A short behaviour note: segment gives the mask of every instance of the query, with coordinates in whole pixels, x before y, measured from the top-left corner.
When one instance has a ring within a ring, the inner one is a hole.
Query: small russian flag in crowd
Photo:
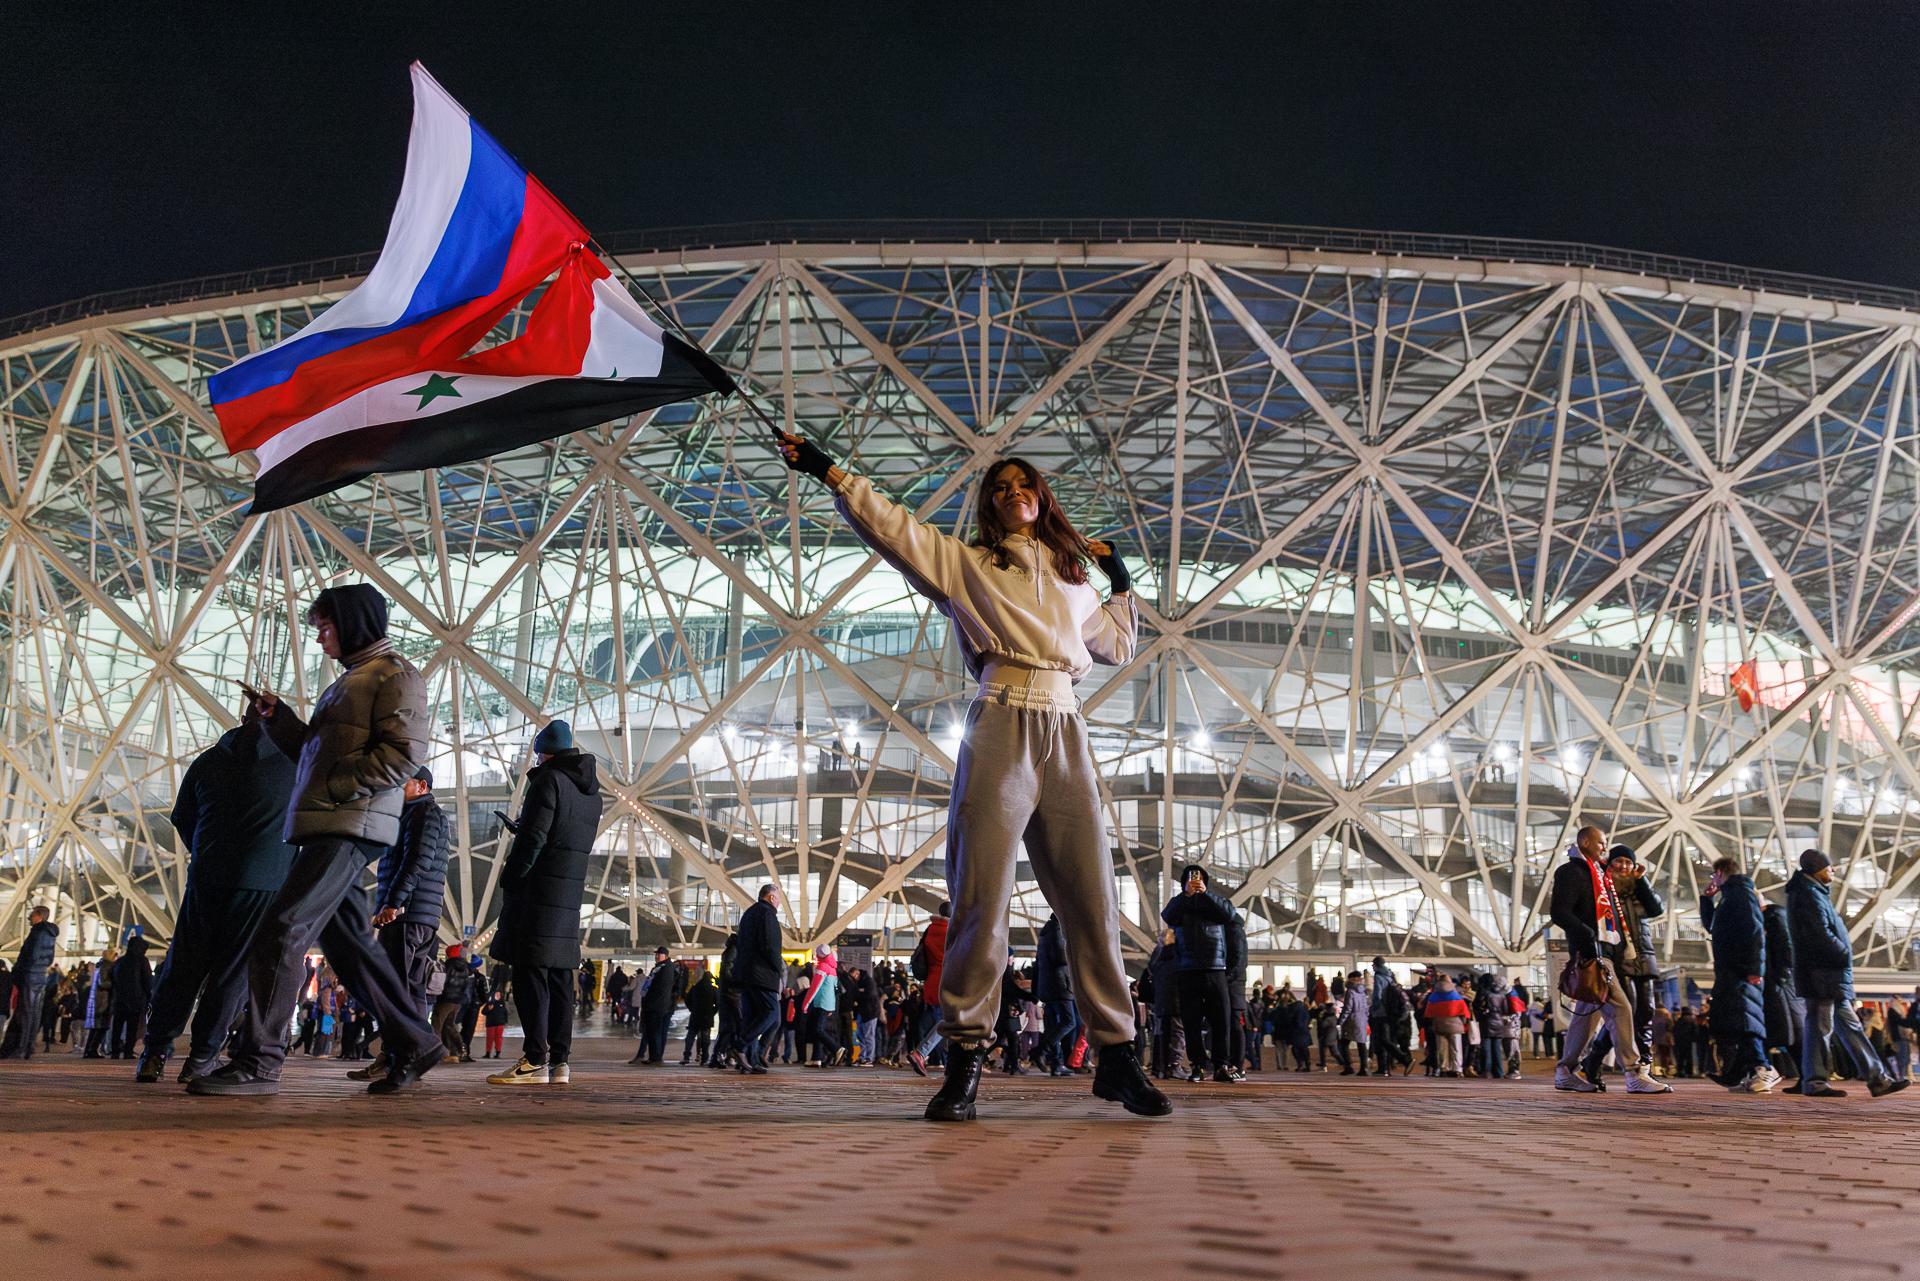
[[[373,474],[460,463],[708,392],[733,390],[732,380],[702,350],[660,330],[588,249],[589,232],[540,182],[517,164],[417,62],[411,67],[415,106],[402,191],[379,259],[362,284],[298,333],[219,372],[209,382],[211,400],[230,452],[254,449],[259,465],[252,513],[281,509]],[[544,283],[548,285],[520,337],[482,352],[470,351],[504,316]]]

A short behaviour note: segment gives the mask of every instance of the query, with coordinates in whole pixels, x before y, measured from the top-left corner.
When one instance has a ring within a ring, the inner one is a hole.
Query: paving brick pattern
[[[375,1099],[342,1078],[343,1065],[294,1060],[282,1095],[268,1100],[191,1098],[174,1086],[135,1087],[128,1066],[53,1057],[0,1065],[0,1277],[557,1278],[705,1279],[1339,1277],[1879,1278],[1920,1273],[1920,1089],[1885,1101],[1734,1097],[1697,1081],[1664,1098],[1556,1096],[1539,1068],[1517,1083],[1267,1074],[1244,1086],[1176,1086],[1176,1117],[1143,1122],[1089,1098],[1084,1079],[989,1078],[980,1123],[938,1128],[918,1119],[930,1085],[902,1072],[785,1069],[758,1080],[694,1069],[625,1067],[632,1042],[584,1040],[572,1087],[488,1089],[481,1064],[445,1066],[412,1095]]]

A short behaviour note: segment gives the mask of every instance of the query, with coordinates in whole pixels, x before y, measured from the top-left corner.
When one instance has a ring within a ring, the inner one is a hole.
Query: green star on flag
[[[461,393],[454,388],[453,383],[462,376],[456,375],[449,376],[436,373],[430,375],[425,383],[419,387],[407,390],[402,394],[415,395],[421,397],[415,412],[422,410],[435,399],[443,396],[448,397],[461,398]]]

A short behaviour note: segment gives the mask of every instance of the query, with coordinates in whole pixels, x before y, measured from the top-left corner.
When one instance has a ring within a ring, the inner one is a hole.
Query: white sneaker
[[[513,1067],[503,1072],[489,1075],[486,1079],[490,1085],[547,1084],[550,1080],[550,1070],[545,1064],[533,1065],[523,1055]]]
[[[570,1067],[566,1062],[550,1066],[548,1079],[550,1084],[570,1084]]]
[[[1625,1092],[1632,1094],[1668,1094],[1673,1092],[1672,1087],[1656,1080],[1645,1067],[1634,1067],[1625,1073]]]
[[[1746,1087],[1749,1092],[1757,1094],[1770,1092],[1783,1078],[1779,1072],[1769,1065],[1756,1070],[1747,1078]]]
[[[1597,1087],[1585,1077],[1574,1070],[1558,1064],[1554,1071],[1553,1088],[1559,1091],[1590,1093],[1598,1092]]]

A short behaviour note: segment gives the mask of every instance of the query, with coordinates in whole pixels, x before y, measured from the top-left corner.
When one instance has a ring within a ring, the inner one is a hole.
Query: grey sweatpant
[[[1008,920],[1019,852],[1023,841],[1038,885],[1062,924],[1076,997],[1093,1045],[1131,1042],[1136,1030],[1121,954],[1113,867],[1084,720],[1077,711],[1037,711],[981,697],[970,706],[953,786],[948,829],[948,884],[952,910],[941,982],[942,1034],[962,1045],[980,1045],[991,1037],[999,1009],[1000,986],[1008,958]]]

